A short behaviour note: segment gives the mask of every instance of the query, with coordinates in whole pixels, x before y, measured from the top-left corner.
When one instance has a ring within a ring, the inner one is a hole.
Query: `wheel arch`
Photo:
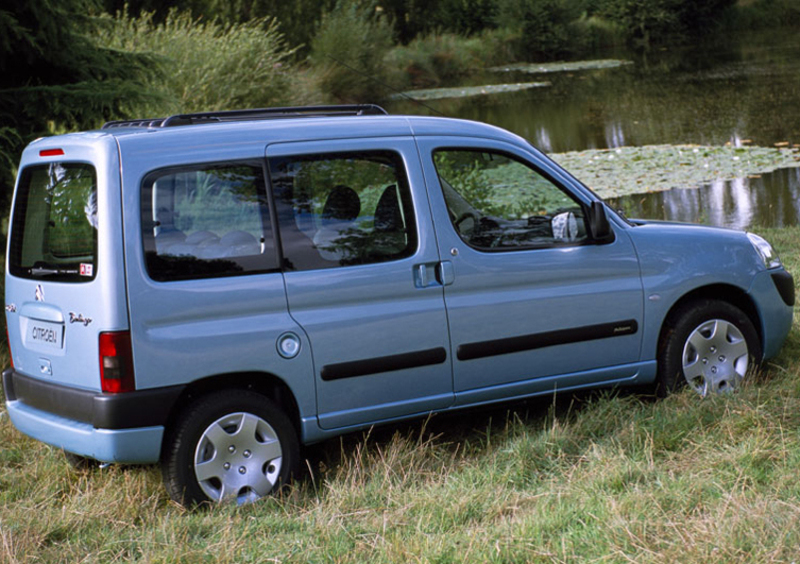
[[[670,322],[678,311],[691,302],[705,299],[724,301],[740,309],[751,320],[759,339],[763,351],[764,339],[761,319],[754,301],[745,291],[738,287],[727,284],[714,284],[694,289],[683,296],[674,303],[663,318],[657,344],[657,350],[661,350],[666,340],[665,336],[670,327]]]
[[[272,373],[245,372],[241,373],[227,373],[210,376],[189,383],[174,403],[171,409],[165,425],[166,429],[172,428],[183,410],[189,405],[200,398],[220,391],[234,389],[249,390],[260,394],[268,398],[285,412],[297,434],[298,438],[302,436],[300,420],[300,409],[294,394],[284,380]]]

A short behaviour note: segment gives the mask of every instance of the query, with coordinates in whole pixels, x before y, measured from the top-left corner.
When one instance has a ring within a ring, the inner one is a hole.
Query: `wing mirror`
[[[607,243],[614,240],[614,234],[607,217],[605,207],[603,203],[599,201],[593,201],[589,211],[589,230],[594,241],[600,243]]]

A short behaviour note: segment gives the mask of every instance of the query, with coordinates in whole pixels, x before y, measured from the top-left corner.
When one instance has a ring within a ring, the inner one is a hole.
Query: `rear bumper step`
[[[184,389],[183,385],[113,394],[73,388],[28,377],[9,367],[2,374],[4,391],[8,402],[17,401],[36,410],[80,423],[87,424],[96,429],[116,430],[160,426],[164,425],[173,406]]]

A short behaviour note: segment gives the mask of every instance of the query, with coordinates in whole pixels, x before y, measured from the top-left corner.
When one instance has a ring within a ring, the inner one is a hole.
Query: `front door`
[[[273,144],[267,148],[271,183],[276,204],[283,252],[283,268],[290,313],[307,334],[314,359],[319,424],[326,429],[365,424],[444,408],[452,403],[452,371],[442,285],[435,275],[439,261],[419,159],[413,140],[372,140],[366,141]]]
[[[636,255],[625,230],[613,224],[613,241],[594,241],[587,223],[591,195],[546,159],[504,143],[479,140],[428,138],[419,140],[426,178],[431,188],[431,203],[441,255],[446,261],[445,297],[454,355],[454,386],[458,405],[626,379],[635,376],[640,353],[643,294]]]

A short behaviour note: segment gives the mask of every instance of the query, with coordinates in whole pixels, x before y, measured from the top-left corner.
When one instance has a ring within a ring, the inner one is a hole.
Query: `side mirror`
[[[609,223],[606,213],[604,204],[599,201],[593,201],[589,213],[589,230],[594,241],[600,243],[605,243],[613,241],[614,237],[614,233]]]

